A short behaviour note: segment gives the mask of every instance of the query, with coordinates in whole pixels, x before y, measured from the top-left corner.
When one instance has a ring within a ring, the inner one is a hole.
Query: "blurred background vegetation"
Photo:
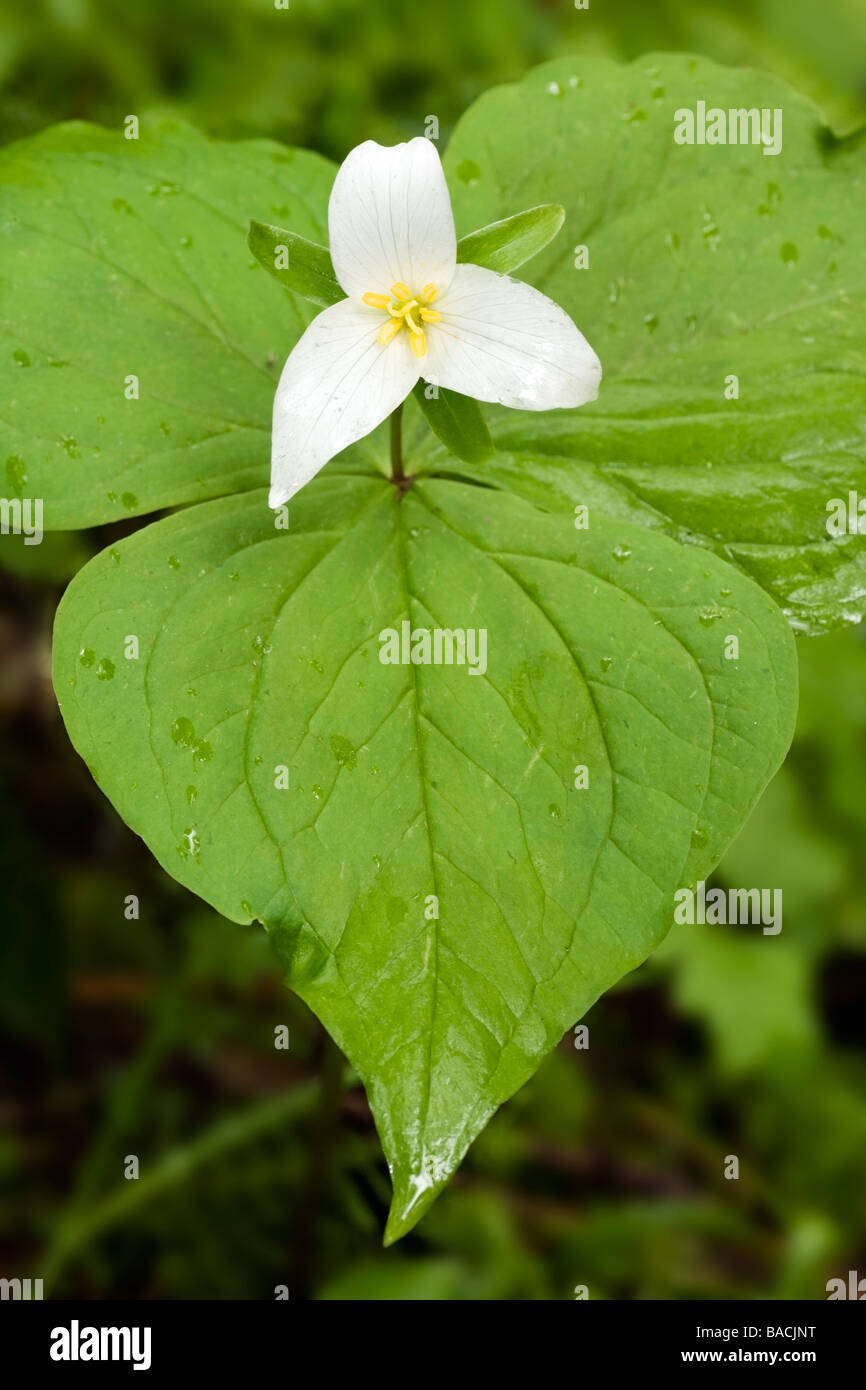
[[[396,1300],[570,1299],[579,1283],[595,1298],[823,1298],[827,1278],[866,1266],[866,794],[866,643],[856,629],[799,644],[803,681],[798,732],[791,756],[716,874],[719,883],[783,888],[784,932],[768,939],[747,928],[676,928],[657,955],[590,1011],[590,1049],[577,1051],[570,1036],[476,1143],[456,1180],[418,1230],[390,1252],[379,1245],[390,1187],[364,1095],[303,1005],[284,991],[263,930],[226,923],[166,877],[103,799],[67,742],[49,678],[52,615],[67,578],[127,527],[49,538],[38,548],[2,537],[0,627],[0,1274],[45,1277],[49,1293],[97,1298],[270,1298],[281,1283],[297,1298]],[[403,139],[436,113],[444,139],[462,109],[483,89],[563,52],[632,57],[654,49],[695,50],[723,62],[771,68],[813,97],[840,134],[866,120],[866,0],[619,0],[578,12],[571,3],[534,0],[292,0],[288,15],[265,0],[0,0],[0,141],[14,140],[64,118],[111,122],[152,107],[175,110],[220,137],[266,134],[340,158],[362,138]],[[724,1156],[740,1155],[740,1181],[724,1181]],[[127,1153],[142,1159],[137,1183],[122,1178]],[[290,1027],[290,1050],[274,1050],[274,1028]],[[140,898],[140,920],[123,917],[128,893]]]

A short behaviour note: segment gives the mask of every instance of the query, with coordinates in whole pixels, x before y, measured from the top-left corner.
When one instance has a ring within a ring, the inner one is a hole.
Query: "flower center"
[[[383,345],[389,343],[404,326],[409,330],[411,348],[416,358],[421,358],[426,354],[427,348],[424,325],[441,321],[442,315],[428,307],[438,296],[437,287],[431,283],[426,285],[419,294],[413,295],[408,286],[400,281],[391,286],[390,295],[371,293],[364,294],[361,300],[370,307],[386,311],[389,317],[379,331],[378,340]]]

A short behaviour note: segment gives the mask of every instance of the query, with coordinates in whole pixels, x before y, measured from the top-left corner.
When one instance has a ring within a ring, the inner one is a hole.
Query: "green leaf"
[[[814,632],[866,614],[866,546],[856,533],[832,540],[826,529],[828,501],[866,494],[866,264],[862,236],[866,205],[866,142],[829,140],[817,110],[778,79],[760,72],[723,69],[701,58],[655,54],[627,66],[575,57],[559,60],[484,95],[458,123],[445,158],[459,231],[499,217],[528,200],[554,197],[566,207],[565,232],[532,263],[524,277],[568,310],[600,356],[605,375],[598,401],[579,410],[539,416],[494,409],[487,417],[498,451],[483,476],[555,510],[585,503],[605,514],[659,528],[732,559],[778,599],[796,626]],[[675,112],[698,104],[724,109],[781,109],[783,150],[768,157],[758,145],[675,144]],[[729,377],[738,377],[739,398],[725,397]]]
[[[329,250],[281,227],[251,221],[247,243],[261,265],[286,288],[321,306],[327,307],[346,297],[334,272]],[[460,239],[457,249],[457,262],[473,263],[504,273],[515,269],[543,249],[561,228],[565,214],[564,209],[555,203],[530,209],[476,231]],[[289,262],[286,266],[281,265],[282,258]]]
[[[414,396],[430,427],[439,439],[456,458],[471,463],[483,463],[493,452],[494,444],[487,428],[479,405],[474,399],[440,387],[436,396],[431,398],[426,395],[426,382],[419,381],[414,390]]]
[[[250,224],[248,244],[259,263],[287,289],[320,306],[327,307],[346,297],[336,278],[328,249],[290,231],[253,220]],[[282,266],[282,259],[288,260],[288,265]]]
[[[322,237],[333,170],[323,158],[262,140],[230,144],[209,141],[174,122],[142,127],[139,141],[81,123],[61,126],[0,152],[0,264],[0,392],[4,401],[0,426],[0,483],[8,496],[42,497],[46,530],[79,527],[264,484],[268,478],[270,420],[274,390],[285,358],[312,316],[311,309],[280,290],[251,257],[245,240],[250,217],[277,215],[304,236]]]
[[[544,204],[487,225],[463,237],[457,243],[457,262],[477,264],[501,273],[508,273],[518,268],[545,248],[558,233],[565,219],[565,209],[558,204]]]
[[[398,1238],[422,1216],[494,1110],[528,1079],[562,1034],[602,992],[645,958],[669,928],[675,889],[709,873],[781,759],[790,741],[796,696],[794,642],[781,613],[760,588],[709,552],[677,544],[658,531],[597,518],[586,532],[505,493],[431,477],[400,493],[384,479],[323,474],[292,500],[289,531],[277,531],[263,492],[209,502],[159,521],[95,558],[75,578],[58,610],[54,678],[70,736],[101,787],[169,872],[235,922],[258,918],[268,927],[290,984],[317,1013],[364,1080],[391,1169],[395,1189],[387,1239]],[[382,664],[380,634],[408,622],[414,628],[485,631],[485,671],[458,664]],[[724,657],[728,636],[739,637],[739,660]]]

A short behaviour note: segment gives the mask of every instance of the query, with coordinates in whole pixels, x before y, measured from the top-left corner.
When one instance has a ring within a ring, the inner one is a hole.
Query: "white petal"
[[[439,155],[432,141],[418,136],[407,143],[388,148],[370,140],[353,149],[339,169],[332,190],[329,207],[330,250],[337,279],[348,295],[360,297],[369,292],[388,293],[392,284],[403,281],[415,294],[432,282],[441,293],[451,283],[456,263],[456,237],[449,195]]]
[[[567,314],[556,303],[526,284],[475,265],[458,265],[449,291],[433,307],[443,315],[442,322],[427,327],[428,352],[422,363],[423,378],[480,400],[530,410],[577,407],[597,398],[602,369],[598,357]]]
[[[374,429],[405,399],[419,377],[419,363],[410,350],[408,332],[404,331],[384,347],[376,339],[385,318],[381,313],[347,298],[325,310],[311,323],[288,358],[278,384],[273,411],[270,506],[276,508],[293,496],[336,454]]]

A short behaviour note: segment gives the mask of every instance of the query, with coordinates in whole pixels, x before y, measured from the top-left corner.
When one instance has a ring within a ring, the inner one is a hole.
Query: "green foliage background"
[[[721,884],[782,886],[786,927],[771,943],[738,928],[675,929],[657,955],[591,1010],[589,1052],[564,1043],[478,1140],[454,1183],[418,1229],[392,1252],[379,1247],[389,1187],[365,1098],[302,1004],[286,994],[263,932],[222,921],[167,878],[110,809],[67,743],[49,684],[49,626],[62,587],[85,559],[133,527],[117,525],[24,547],[4,537],[0,626],[0,1025],[3,1059],[0,1224],[2,1274],[44,1276],[56,1294],[140,1298],[268,1298],[281,1283],[296,1297],[347,1299],[569,1299],[578,1283],[600,1298],[823,1297],[826,1278],[866,1264],[866,1111],[863,1104],[866,971],[866,796],[866,645],[856,630],[799,642],[802,686],[798,733],[790,758],[715,875]],[[448,0],[416,7],[390,0],[292,0],[288,14],[261,0],[164,0],[122,8],[106,0],[7,0],[0,10],[0,140],[6,142],[72,116],[116,124],[129,112],[171,108],[217,136],[266,134],[340,158],[362,138],[406,139],[437,114],[444,142],[457,116],[480,91],[558,53],[593,52],[628,58],[653,49],[686,49],[775,71],[818,101],[840,134],[866,119],[866,10],[861,0],[612,3],[577,12],[571,4]],[[144,1176],[135,1184],[122,1180],[123,1155],[139,1154]],[[122,902],[133,891],[142,901],[140,921],[125,921]],[[740,1182],[722,1179],[725,1154],[741,1156]],[[289,1025],[291,1050],[274,1051],[273,1028]]]

